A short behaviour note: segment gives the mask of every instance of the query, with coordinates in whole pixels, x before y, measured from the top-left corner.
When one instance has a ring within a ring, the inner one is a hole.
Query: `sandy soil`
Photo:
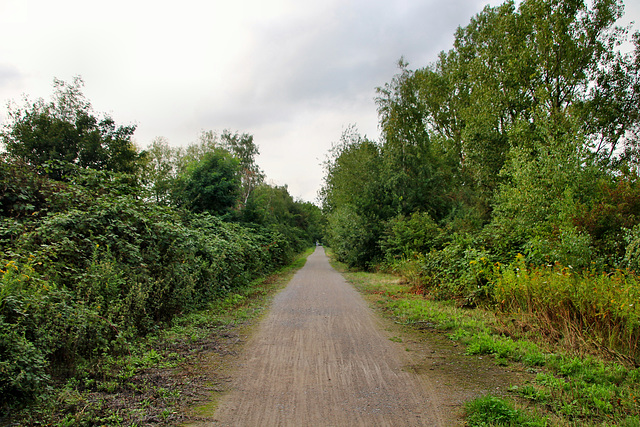
[[[397,338],[397,326],[379,318],[356,291],[330,265],[322,247],[308,258],[307,263],[294,277],[285,290],[276,296],[271,309],[251,338],[238,362],[239,367],[231,383],[230,392],[223,396],[212,419],[203,425],[230,426],[446,426],[459,424],[461,403],[479,394],[504,391],[520,374],[506,373],[485,361],[459,354],[451,343],[432,333],[427,340],[415,333],[408,339]]]

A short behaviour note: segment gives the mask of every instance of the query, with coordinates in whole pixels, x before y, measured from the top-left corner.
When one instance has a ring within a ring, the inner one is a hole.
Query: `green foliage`
[[[6,323],[0,317],[0,392],[4,396],[5,404],[12,405],[25,401],[32,400],[46,388],[50,380],[46,370],[48,365],[43,355],[36,346],[17,330],[12,324]]]
[[[327,215],[327,225],[326,238],[338,260],[352,267],[368,268],[373,260],[379,255],[377,244],[379,234],[378,223],[373,219],[358,214],[355,209],[347,205],[339,208]]]
[[[251,135],[224,132],[220,138],[210,132],[185,150],[171,148],[162,137],[153,142],[148,154],[139,153],[130,140],[135,127],[117,127],[109,117],[97,118],[81,92],[82,81],[78,78],[70,85],[56,80],[53,101],[40,100],[10,110],[10,118],[1,135],[6,152],[1,154],[0,173],[0,415],[43,397],[52,385],[76,376],[92,383],[100,378],[106,360],[114,360],[131,351],[132,342],[183,314],[215,305],[216,301],[239,303],[243,297],[240,291],[259,278],[289,263],[295,255],[322,238],[320,208],[308,203],[293,200],[286,187],[261,186],[254,198],[254,193],[263,178],[254,160],[258,152]],[[134,371],[128,369],[120,379],[102,384],[104,391],[113,390]],[[151,354],[135,365],[155,360]]]
[[[578,206],[576,214],[572,220],[578,229],[592,237],[594,249],[599,257],[603,258],[609,265],[615,266],[619,264],[627,251],[627,246],[630,242],[625,230],[633,229],[640,220],[640,183],[636,175],[627,173],[609,180],[600,180],[595,190],[595,195],[591,204]]]
[[[20,380],[25,390],[15,390],[6,385],[8,399],[23,402],[29,393],[42,392],[43,381],[49,374],[66,375],[73,372],[74,366],[84,360],[91,361],[104,354],[119,354],[130,338],[151,331],[155,322],[168,320],[181,313],[202,307],[215,299],[288,262],[293,253],[292,245],[282,234],[266,230],[250,230],[209,215],[185,215],[129,197],[104,195],[90,205],[49,214],[35,224],[26,223],[17,241],[3,245],[6,268],[0,294],[0,318],[15,332],[3,335],[3,342],[9,342],[3,352],[14,367],[29,363],[31,371],[4,370],[3,384],[16,384],[16,374],[29,375],[32,381]],[[17,346],[25,350],[17,352]]]
[[[222,134],[220,139],[223,147],[233,154],[239,161],[241,184],[241,189],[240,204],[244,206],[254,189],[264,181],[264,173],[261,171],[256,162],[256,156],[259,155],[259,150],[253,139],[253,135],[245,134],[232,133],[226,129]]]
[[[45,208],[48,200],[61,189],[60,184],[51,181],[35,173],[35,169],[21,160],[13,159],[4,154],[0,154],[0,216],[4,217],[19,218],[24,218],[37,212]]]
[[[199,210],[230,214],[237,203],[237,161],[226,151],[204,152],[201,161],[191,163],[186,189],[193,211],[166,206],[166,190],[154,193],[159,203],[152,203],[136,176],[62,163],[66,182],[54,181],[39,173],[40,169],[14,157],[6,157],[0,168],[0,275],[0,396],[0,409],[5,412],[39,398],[47,391],[50,383],[76,375],[80,371],[89,376],[96,375],[100,360],[127,352],[132,340],[155,329],[159,322],[168,322],[181,314],[202,308],[286,264],[303,248],[311,245],[311,228],[318,234],[319,208],[293,201],[285,188],[278,190],[286,203],[269,221],[249,227],[225,221],[209,212],[195,213]],[[206,188],[212,187],[233,189],[221,195]],[[159,156],[160,165],[169,156]]]
[[[532,245],[537,252],[544,251],[544,246],[537,243],[546,240],[550,251],[555,246],[562,245],[561,241],[576,233],[573,229],[573,218],[577,217],[577,205],[593,194],[593,183],[598,175],[596,170],[584,166],[589,154],[576,147],[575,141],[565,141],[564,146],[556,146],[552,149],[535,143],[535,154],[528,148],[513,149],[509,160],[502,173],[509,179],[499,187],[496,197],[492,222],[487,228],[493,242],[494,250],[504,259],[508,259]],[[551,259],[552,253],[535,253],[536,262],[556,262],[560,259]],[[580,266],[589,268],[591,259],[584,259]]]
[[[321,241],[323,236],[322,223],[323,219],[321,210],[314,204],[307,202],[297,201],[290,195],[286,186],[271,186],[263,183],[254,188],[240,213],[240,221],[255,226],[264,227],[282,234],[289,240],[297,251]]]
[[[438,299],[456,298],[464,300],[463,304],[472,306],[491,299],[493,279],[493,265],[491,254],[484,249],[478,249],[477,243],[467,235],[454,234],[450,242],[446,243],[442,250],[433,250],[425,254],[418,259],[421,270],[420,279],[417,285]]]
[[[387,259],[391,259],[428,252],[433,248],[438,248],[443,243],[442,231],[437,224],[428,213],[422,212],[415,212],[407,217],[399,216],[389,221],[386,232],[380,241],[381,248],[386,255]]]
[[[620,0],[598,0],[594,3],[527,0],[516,5],[513,1],[485,9],[456,31],[454,45],[429,66],[412,71],[402,58],[399,63],[400,72],[388,83],[376,89],[382,140],[376,145],[348,129],[330,154],[322,197],[327,220],[327,233],[339,259],[361,267],[385,260],[387,266],[410,276],[410,281],[430,289],[444,288],[442,295],[475,299],[490,280],[490,274],[471,262],[483,258],[506,263],[519,253],[527,254],[527,261],[539,265],[560,263],[578,268],[617,268],[625,253],[624,229],[632,229],[638,221],[635,175],[631,174],[637,157],[637,131],[640,117],[632,107],[640,94],[640,48],[632,54],[621,54],[618,49],[628,39],[628,30],[614,27],[624,9]],[[450,236],[457,232],[459,242],[447,244],[426,237],[426,228],[444,230]],[[434,223],[419,226],[418,212],[427,213]]]
[[[351,266],[370,268],[376,264],[402,275],[416,290],[436,299],[454,299],[460,306],[515,304],[509,308],[550,320],[542,328],[547,335],[570,334],[578,341],[566,341],[573,347],[590,348],[637,360],[636,315],[631,301],[619,296],[627,292],[634,298],[635,275],[617,269],[638,269],[637,226],[640,219],[637,170],[640,84],[640,32],[632,36],[636,51],[624,54],[619,48],[629,40],[629,29],[615,27],[625,8],[621,0],[571,1],[527,0],[488,6],[456,31],[453,46],[429,66],[413,70],[401,59],[398,74],[376,91],[382,139],[377,145],[349,131],[331,152],[322,195],[327,221],[328,242],[339,260]],[[499,282],[506,290],[505,281],[510,283],[507,297],[495,288]],[[511,277],[508,268],[529,272]],[[525,280],[526,273],[537,277]]]
[[[208,212],[218,215],[224,215],[230,212],[237,202],[240,195],[239,161],[231,156],[228,152],[218,149],[205,154],[201,160],[188,166],[186,172],[181,178],[183,182],[182,186],[178,188],[179,193],[174,198],[181,200],[181,204],[196,212]]]
[[[549,425],[547,421],[531,415],[521,410],[515,408],[513,404],[500,398],[492,396],[485,396],[470,401],[465,404],[466,419],[467,425],[476,427],[487,426],[502,426],[506,427],[513,426],[529,426],[544,427]]]
[[[381,147],[382,163],[380,181],[384,192],[390,196],[387,202],[391,211],[406,215],[416,210],[424,210],[439,220],[450,206],[446,197],[448,184],[452,177],[448,170],[449,166],[447,153],[435,144],[431,143],[429,132],[424,126],[427,116],[425,106],[418,101],[418,80],[407,68],[407,64],[401,59],[399,63],[400,73],[393,78],[392,82],[377,90],[378,94],[377,102],[384,143]]]
[[[172,194],[178,172],[180,150],[170,147],[167,139],[162,137],[159,137],[154,139],[146,151],[145,161],[142,174],[142,182],[151,194],[151,196],[156,203],[161,203],[167,205],[172,203]]]
[[[354,128],[348,128],[343,134],[339,143],[333,146],[331,156],[325,163],[326,176],[324,184],[320,193],[324,212],[329,214],[335,209],[344,205],[350,205],[360,213],[374,211],[382,218],[386,218],[391,212],[385,201],[387,196],[383,191],[383,184],[379,179],[383,168],[381,151],[379,146],[365,137],[360,136]]]
[[[84,82],[77,76],[71,84],[58,80],[54,80],[54,96],[52,101],[48,103],[41,99],[31,103],[27,101],[23,108],[14,108],[9,111],[9,120],[5,125],[0,137],[7,151],[10,155],[31,165],[44,167],[50,162],[58,162],[76,164],[80,167],[121,172],[134,173],[138,171],[142,154],[138,152],[131,139],[136,126],[117,126],[112,118],[106,116],[100,119],[92,112],[90,104],[84,97],[81,90]],[[46,173],[53,178],[59,180],[64,178],[64,172],[54,168]]]
[[[379,146],[360,136],[352,129],[347,129],[343,134],[340,143],[333,147],[333,159],[329,159],[325,164],[327,174],[321,194],[326,221],[326,239],[340,260],[350,265],[365,268],[381,257],[378,243],[383,227],[382,220],[391,216],[390,206],[385,204],[385,193],[378,179],[382,168],[382,160]]]
[[[625,252],[624,261],[623,259],[624,265],[632,271],[636,273],[640,272],[640,225],[636,225],[630,230],[626,230],[625,240],[627,244]]]

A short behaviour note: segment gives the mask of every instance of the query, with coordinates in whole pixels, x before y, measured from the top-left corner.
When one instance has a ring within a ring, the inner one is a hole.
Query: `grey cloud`
[[[277,22],[270,25],[254,28],[254,39],[258,41],[247,54],[239,67],[244,72],[235,96],[228,105],[206,113],[207,117],[222,119],[233,122],[285,120],[298,111],[332,103],[347,103],[357,99],[373,100],[376,87],[383,85],[397,72],[396,62],[403,55],[413,67],[424,66],[435,60],[439,51],[449,48],[456,26],[465,25],[471,15],[482,8],[481,1],[457,0],[445,2],[428,0],[419,2],[406,0],[398,2],[357,0],[349,2],[339,2],[317,15],[300,17],[294,22]]]
[[[306,22],[298,22],[286,28],[264,28],[258,38],[266,42],[254,56],[247,58],[250,67],[255,67],[253,75],[256,81],[254,96],[272,99],[301,100],[329,97],[341,98],[351,96],[361,91],[373,91],[375,87],[388,80],[395,71],[395,62],[403,55],[416,66],[423,66],[434,60],[438,52],[444,48],[458,25],[468,20],[470,6],[478,5],[477,1],[459,1],[439,2],[439,7],[432,1],[413,2],[363,1],[338,3],[335,9],[329,11],[322,16],[307,17]]]

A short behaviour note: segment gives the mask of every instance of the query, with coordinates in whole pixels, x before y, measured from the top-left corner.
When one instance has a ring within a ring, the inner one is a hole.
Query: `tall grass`
[[[483,251],[447,249],[400,260],[394,265],[392,271],[430,298],[438,300],[455,300],[459,306],[478,306],[489,307],[506,319],[510,318],[524,329],[534,332],[554,344],[558,344],[578,354],[595,353],[620,361],[632,366],[640,366],[640,276],[629,270],[619,269],[607,272],[595,268],[588,270],[555,264],[532,266],[525,263],[525,256],[518,254],[510,264],[495,262]]]
[[[608,274],[593,271],[575,272],[572,268],[556,265],[543,267],[529,268],[525,265],[523,256],[518,256],[515,262],[508,266],[496,265],[494,295],[497,307],[500,313],[521,315],[532,321],[550,338],[560,342],[570,348],[584,348],[608,354],[636,366],[640,365],[640,282],[636,275],[620,269]]]

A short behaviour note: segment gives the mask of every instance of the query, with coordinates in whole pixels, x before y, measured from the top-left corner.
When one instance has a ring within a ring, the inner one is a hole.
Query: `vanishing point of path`
[[[296,274],[287,287],[275,299],[271,309],[248,344],[231,392],[222,399],[214,418],[214,425],[227,426],[429,426],[445,425],[433,385],[426,379],[407,368],[410,362],[403,346],[389,340],[389,335],[383,332],[380,322],[358,293],[329,264],[323,248],[319,247],[308,259],[305,267]]]

